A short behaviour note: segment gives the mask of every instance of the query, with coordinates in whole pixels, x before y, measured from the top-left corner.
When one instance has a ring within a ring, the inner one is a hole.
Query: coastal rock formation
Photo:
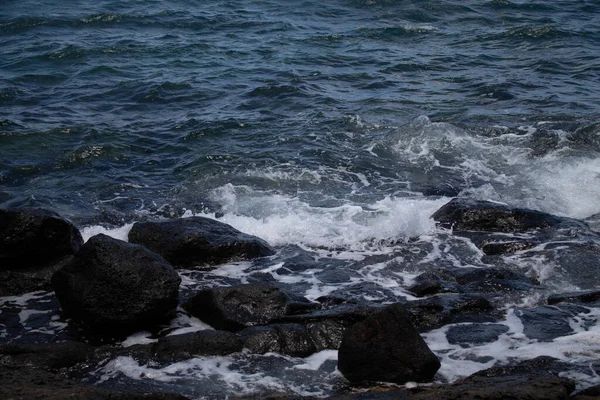
[[[158,255],[140,246],[128,243],[103,235],[98,235],[91,238],[68,264],[56,272],[52,278],[52,284],[63,310],[71,317],[103,331],[113,329],[134,329],[144,325],[157,323],[178,305],[178,290],[181,279],[171,265]]]
[[[411,323],[409,316],[403,306],[399,304],[394,304],[383,309],[376,314],[350,327],[344,335],[339,349],[338,368],[347,379],[352,382],[377,381],[389,382],[401,384],[410,381],[424,382],[432,380],[441,363],[428,347]]]
[[[193,217],[157,222],[139,222],[134,224],[128,236],[130,242],[140,244],[161,255],[176,267],[195,268],[204,268],[233,260],[244,260],[273,255],[274,251],[265,241],[257,237],[243,233],[229,225],[212,219],[200,217]]]
[[[2,209],[0,213],[0,296],[17,295],[32,291],[50,289],[50,278],[55,271],[60,268],[62,262],[77,252],[83,243],[81,235],[75,226],[52,211],[40,209]]]
[[[226,288],[214,288],[201,291],[182,305],[185,310],[205,322],[218,329],[236,331],[250,326],[265,325],[286,315],[313,309],[319,305],[302,298],[296,299],[277,288],[266,284],[248,284]]]
[[[529,360],[512,367],[494,367],[474,374],[451,385],[436,386],[424,389],[420,392],[410,397],[411,400],[476,400],[502,400],[506,399],[523,400],[562,400],[567,398],[576,386],[572,380],[558,376],[558,371],[554,371],[558,366],[556,360],[549,357],[539,357],[533,360]]]
[[[487,201],[482,201],[464,198],[455,198],[435,212],[431,217],[442,226],[451,229],[456,232],[465,231],[499,232],[508,233],[521,232],[539,229],[568,227],[588,229],[588,225],[581,221],[556,216],[538,211],[513,207],[499,203]]]

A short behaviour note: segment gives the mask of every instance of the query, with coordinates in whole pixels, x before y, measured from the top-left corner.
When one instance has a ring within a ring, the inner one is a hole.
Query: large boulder
[[[200,217],[186,218],[156,222],[139,222],[134,224],[129,234],[129,242],[141,244],[149,249],[158,253],[177,267],[193,268],[206,267],[234,260],[244,260],[273,255],[274,251],[265,241],[257,237],[243,233],[229,225],[212,219]]]
[[[381,381],[401,384],[411,381],[424,382],[432,380],[440,365],[438,358],[431,351],[413,326],[405,309],[401,304],[393,304],[361,322],[356,323],[345,332],[338,354],[338,368],[349,381],[358,383],[368,381]]]
[[[53,273],[70,257],[77,252],[83,243],[82,236],[75,226],[52,211],[40,209],[1,209],[0,214],[0,296],[20,295],[27,292],[51,289],[50,280]]]
[[[102,234],[91,238],[71,261],[52,276],[52,284],[63,310],[71,317],[103,331],[115,329],[135,329],[141,326],[155,324],[176,308],[178,301],[178,290],[181,279],[171,265],[161,257],[138,245],[127,243]]]
[[[200,291],[193,297],[183,304],[183,308],[191,314],[217,329],[237,331],[250,326],[264,325],[277,320],[286,315],[313,309],[317,306],[302,298],[294,298],[276,287],[264,284],[248,284],[226,288],[216,288]]]
[[[41,209],[2,209],[0,213],[0,268],[18,270],[54,262],[66,256],[75,254],[84,242],[80,233],[75,226],[54,212]]]
[[[506,233],[522,232],[530,230],[567,227],[586,229],[590,228],[583,222],[557,216],[538,211],[513,207],[499,203],[462,198],[455,198],[440,208],[432,215],[433,219],[446,228],[452,228],[455,232],[464,231],[501,232]]]

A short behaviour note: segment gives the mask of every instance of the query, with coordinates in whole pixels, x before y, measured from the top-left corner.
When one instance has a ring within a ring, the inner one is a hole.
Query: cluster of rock
[[[275,352],[296,356],[307,356],[323,349],[339,349],[338,368],[351,383],[380,381],[402,384],[410,381],[431,382],[441,364],[418,333],[455,322],[495,322],[493,305],[484,297],[471,292],[486,292],[486,285],[531,288],[536,281],[507,270],[464,270],[460,272],[442,270],[420,276],[411,289],[416,296],[428,297],[403,304],[382,305],[357,303],[325,297],[315,302],[289,294],[272,285],[254,284],[202,290],[182,304],[183,309],[216,329],[159,338],[158,342],[125,348],[106,346],[96,348],[77,342],[57,345],[0,345],[0,393],[6,398],[32,398],[43,395],[40,388],[19,386],[29,379],[38,379],[57,398],[67,398],[66,387],[76,388],[78,398],[137,398],[68,381],[57,375],[59,371],[111,355],[128,354],[137,358],[172,362],[202,355],[225,355],[245,350],[260,354]],[[70,223],[56,214],[45,210],[0,210],[0,296],[16,295],[35,290],[54,290],[64,314],[102,334],[128,333],[154,326],[171,318],[179,304],[180,279],[176,268],[206,269],[223,262],[269,256],[275,253],[266,242],[213,219],[196,217],[160,222],[135,223],[126,242],[103,235],[94,236],[84,244],[79,231]],[[506,253],[533,246],[552,231],[587,229],[583,222],[487,202],[453,200],[433,215],[434,220],[460,234],[468,236],[487,254]],[[435,399],[473,398],[566,398],[573,389],[573,382],[550,373],[531,378],[524,368],[501,372],[488,370],[451,385],[416,391],[401,390],[394,395],[400,398]],[[600,298],[598,292],[585,292],[548,299],[554,302],[576,299],[583,301]],[[522,241],[507,240],[497,233],[535,231],[537,235]],[[179,394],[139,394],[140,398],[179,399]],[[512,394],[516,386],[522,391],[506,397],[493,395],[490,388]],[[460,340],[461,332],[452,332]],[[37,369],[26,372],[31,365]]]

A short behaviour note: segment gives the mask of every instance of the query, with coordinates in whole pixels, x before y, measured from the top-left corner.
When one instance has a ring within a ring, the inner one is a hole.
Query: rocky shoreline
[[[564,376],[570,365],[548,356],[484,370],[450,384],[431,384],[441,363],[420,335],[449,324],[465,323],[448,329],[448,340],[457,343],[485,343],[495,340],[508,329],[497,321],[503,316],[493,299],[500,294],[528,291],[541,285],[537,279],[508,267],[478,268],[441,265],[416,277],[408,290],[417,300],[390,303],[358,301],[337,296],[322,296],[313,301],[286,291],[272,283],[260,282],[182,292],[180,270],[209,270],[225,262],[272,257],[277,252],[263,240],[213,219],[198,217],[133,224],[127,243],[101,234],[84,241],[76,226],[49,210],[0,209],[0,297],[18,296],[37,291],[54,292],[57,300],[50,307],[59,307],[70,330],[64,341],[53,343],[31,340],[12,340],[0,345],[0,397],[15,399],[126,399],[185,399],[184,394],[137,391],[134,384],[114,389],[87,384],[85,374],[108,358],[132,357],[140,362],[162,364],[176,362],[199,356],[220,356],[243,352],[254,354],[276,353],[302,358],[323,350],[338,350],[338,368],[349,384],[334,398],[479,399],[597,399],[600,389],[593,387],[573,394],[578,383]],[[497,258],[536,248],[542,253],[558,243],[566,249],[588,243],[587,252],[600,254],[596,244],[600,236],[584,222],[491,202],[455,198],[431,216],[454,236],[468,238],[486,257]],[[570,333],[569,318],[586,311],[587,306],[600,307],[600,290],[593,289],[578,292],[550,293],[545,304],[525,309],[520,317],[528,336],[543,342]],[[140,330],[155,331],[175,316],[178,307],[216,329],[170,335],[158,333],[150,343],[122,347],[120,340]],[[10,318],[23,310],[0,312],[0,323],[9,329],[18,325]],[[267,392],[252,398],[294,398]],[[386,388],[381,382],[395,384]]]

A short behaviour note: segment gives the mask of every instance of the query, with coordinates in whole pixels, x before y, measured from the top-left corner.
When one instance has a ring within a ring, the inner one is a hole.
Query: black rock
[[[509,328],[507,326],[498,324],[467,324],[465,325],[457,325],[449,328],[446,334],[447,339],[450,344],[480,344],[494,342],[502,334],[508,332]]]
[[[128,238],[131,243],[138,243],[159,254],[177,267],[196,268],[211,266],[233,260],[244,260],[273,255],[274,251],[265,241],[257,237],[243,233],[229,225],[212,219],[200,217],[193,217],[159,222],[138,222],[133,225]]]
[[[582,303],[588,303],[595,302],[600,300],[600,291],[596,290],[591,290],[587,291],[575,292],[570,292],[550,295],[547,300],[547,304],[551,305],[563,302]]]
[[[440,362],[427,346],[412,324],[404,306],[398,304],[394,304],[383,309],[379,312],[361,322],[356,323],[345,332],[340,347],[338,355],[338,367],[341,373],[351,382],[379,381],[396,383],[400,384],[410,381],[424,382],[432,380],[434,375],[440,367]]]
[[[6,269],[19,270],[41,265],[45,265],[56,261],[66,256],[75,254],[84,242],[77,228],[54,212],[41,209],[2,209],[0,213],[0,269]]]
[[[316,308],[318,305],[305,299],[296,299],[287,294],[274,286],[263,284],[249,284],[226,288],[214,288],[201,291],[184,303],[183,308],[193,315],[217,329],[236,331],[250,326],[265,325],[279,319],[284,316],[309,310]]]
[[[20,295],[27,292],[42,290],[51,290],[50,280],[53,273],[70,257],[77,252],[83,243],[81,235],[75,226],[52,211],[40,209],[1,209],[0,214],[0,296]]]
[[[143,392],[136,392],[132,390],[122,391],[83,384],[72,380],[65,379],[62,375],[43,370],[31,368],[18,368],[0,365],[0,398],[5,399],[26,400],[41,399],[64,400],[187,400],[187,397],[173,393]]]
[[[158,255],[140,246],[114,239],[105,235],[98,235],[91,238],[68,264],[56,272],[52,278],[52,284],[62,308],[70,317],[82,321],[100,331],[109,331],[115,329],[129,330],[155,324],[176,308],[178,301],[178,289],[181,279],[171,265]]]
[[[235,334],[226,331],[207,330],[178,335],[168,336],[161,338],[153,347],[152,351],[155,357],[164,360],[172,362],[185,360],[199,356],[222,356],[234,353],[239,352],[243,349],[243,343]]]
[[[519,310],[516,315],[518,316],[523,324],[523,332],[527,337],[541,341],[551,341],[555,338],[568,335],[574,332],[569,321],[577,314],[587,312],[587,308],[565,304],[560,308],[553,306],[543,306],[527,309]]]
[[[501,268],[462,268],[457,270],[454,274],[457,283],[462,285],[462,291],[469,293],[474,292],[478,293],[485,292],[498,292],[521,291],[531,290],[537,283],[532,279],[521,273]]]
[[[587,223],[567,218],[560,217],[538,211],[511,207],[506,205],[488,201],[481,201],[464,198],[455,198],[435,212],[431,217],[441,225],[454,231],[470,231],[501,232],[510,233],[549,228],[568,227],[576,227],[588,229]]]
[[[12,368],[36,368],[54,371],[66,368],[70,368],[78,364],[83,363],[92,357],[94,352],[93,347],[82,343],[74,342],[63,342],[61,343],[44,343],[22,344],[4,344],[0,345],[0,366],[9,366]]]
[[[422,332],[437,328],[450,323],[469,322],[494,322],[497,320],[493,316],[494,306],[484,297],[479,295],[457,294],[440,294],[429,298],[412,301],[406,304],[407,310],[412,323],[418,330]]]
[[[238,332],[244,343],[244,347],[253,353],[262,354],[269,352],[275,352],[296,357],[305,357],[323,349],[317,347],[310,333],[305,325],[289,323],[291,324],[276,324],[264,326],[259,326],[247,328]]]
[[[423,389],[419,389],[420,393],[417,393],[410,397],[411,400],[504,400],[508,399],[515,400],[565,400],[576,386],[572,380],[558,376],[552,369],[555,368],[555,360],[548,357],[540,357],[533,360],[527,361],[514,367],[494,367],[474,374],[451,385],[435,386]]]

